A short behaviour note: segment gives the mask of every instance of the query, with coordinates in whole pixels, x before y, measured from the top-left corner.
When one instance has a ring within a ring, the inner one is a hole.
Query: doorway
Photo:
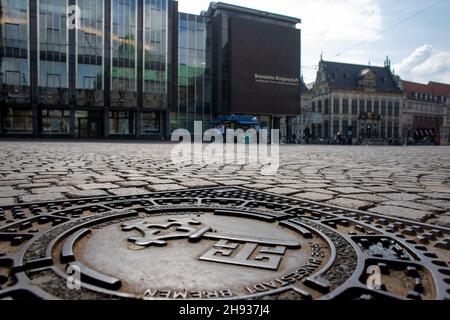
[[[101,138],[103,135],[103,113],[98,111],[76,111],[75,118],[77,138],[82,139],[92,139]]]

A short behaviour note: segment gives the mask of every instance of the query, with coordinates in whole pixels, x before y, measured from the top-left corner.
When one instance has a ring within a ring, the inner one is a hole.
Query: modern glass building
[[[297,85],[300,71],[300,32],[296,27],[298,19],[213,2],[208,10],[197,16],[178,12],[178,2],[171,0],[0,0],[0,136],[64,137],[71,138],[137,138],[160,139],[169,138],[172,131],[178,128],[193,130],[194,121],[203,121],[205,128],[213,126],[218,118],[224,119],[228,116],[244,115],[266,119],[272,126],[274,118],[298,114],[300,97]],[[276,42],[270,49],[264,43]],[[241,39],[241,35],[249,32],[247,39]]]

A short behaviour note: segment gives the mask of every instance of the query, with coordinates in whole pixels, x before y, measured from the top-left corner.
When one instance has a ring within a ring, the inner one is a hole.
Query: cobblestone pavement
[[[276,176],[262,176],[258,166],[252,165],[240,166],[236,165],[210,166],[189,165],[179,168],[170,161],[170,155],[173,145],[136,142],[99,143],[65,142],[28,142],[0,141],[0,207],[11,204],[114,195],[139,195],[154,191],[161,191],[214,186],[241,186],[283,195],[351,208],[366,210],[390,216],[395,216],[450,227],[450,147],[367,147],[311,146],[280,146],[281,168]]]

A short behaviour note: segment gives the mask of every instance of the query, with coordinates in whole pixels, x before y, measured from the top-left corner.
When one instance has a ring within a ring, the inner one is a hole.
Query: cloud
[[[371,42],[380,39],[379,32],[381,31],[383,22],[380,5],[378,0],[275,0],[227,0],[228,3],[295,17],[302,19],[302,62],[305,81],[314,81],[316,74],[314,67],[318,62],[321,52],[324,52],[324,59],[334,58],[337,53],[357,43],[365,41]],[[210,0],[179,0],[180,11],[197,14],[208,8]],[[358,56],[352,51],[351,55],[345,54],[346,61],[367,63],[370,52],[365,51],[363,56]],[[350,60],[358,57],[358,61]]]
[[[427,83],[430,81],[435,81],[439,82],[450,83],[450,52],[446,51],[440,51],[436,50],[430,45],[425,44],[415,49],[410,55],[394,66],[396,73],[400,75],[403,79],[418,82]]]

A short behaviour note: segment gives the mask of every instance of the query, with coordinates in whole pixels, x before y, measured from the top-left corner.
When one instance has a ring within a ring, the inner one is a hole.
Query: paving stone
[[[44,194],[24,195],[19,197],[19,201],[23,203],[36,202],[45,202],[66,199],[66,198],[63,194],[59,193],[44,193]]]
[[[120,177],[116,176],[97,176],[95,179],[96,182],[99,183],[104,183],[115,182],[124,181],[124,179]]]
[[[400,207],[390,206],[377,206],[377,207],[369,209],[369,211],[380,214],[389,216],[393,216],[402,218],[407,219],[419,221],[424,221],[430,215],[428,212],[412,209]]]
[[[420,195],[424,198],[433,199],[450,200],[450,193],[421,193]]]
[[[228,186],[239,186],[244,185],[248,183],[248,181],[240,180],[216,180],[217,183],[221,185]]]
[[[437,225],[445,227],[450,228],[450,213],[444,215],[440,215],[437,217],[428,221],[427,222],[434,225]]]
[[[373,203],[358,200],[347,198],[338,198],[327,201],[326,202],[326,203],[337,206],[347,208],[358,209],[363,209],[369,207],[373,205]]]
[[[14,186],[22,184],[25,184],[29,182],[28,180],[3,180],[5,181],[0,181],[0,186]]]
[[[217,186],[217,184],[209,181],[203,180],[199,180],[195,179],[189,180],[189,179],[186,181],[178,183],[183,186],[191,188],[202,187],[206,187]]]
[[[428,205],[417,203],[410,201],[386,201],[388,202],[383,202],[382,205],[403,207],[414,209],[431,212],[442,211],[444,210],[441,208],[435,207]]]
[[[369,191],[353,187],[340,187],[338,188],[329,188],[329,190],[342,194],[354,194],[365,193],[369,193]]]
[[[16,197],[22,195],[27,194],[27,192],[23,190],[6,190],[4,191],[0,191],[0,198],[7,198]]]
[[[119,188],[119,186],[115,184],[109,183],[90,183],[92,184],[88,184],[76,185],[76,188],[83,190],[87,190],[106,189],[112,189]]]
[[[349,195],[342,195],[342,197],[358,200],[363,201],[376,203],[380,203],[388,200],[387,198],[379,196],[375,194],[351,194]]]
[[[31,189],[31,191],[33,194],[37,194],[56,193],[67,193],[77,190],[73,187],[67,186],[60,187],[62,186],[57,186],[59,187],[51,187],[43,188]]]
[[[450,212],[450,201],[442,200],[420,200],[417,202],[421,203],[447,210],[449,210]]]
[[[402,193],[380,193],[379,196],[382,196],[388,199],[398,201],[409,201],[416,200],[421,198],[423,197],[414,194]]]
[[[149,185],[149,182],[143,181],[126,181],[122,182],[116,182],[117,185],[123,187],[145,187]]]
[[[90,189],[88,190],[81,190],[69,192],[67,195],[72,198],[85,198],[96,197],[107,196],[108,194],[107,192],[103,190]]]
[[[391,193],[397,192],[397,189],[392,188],[387,186],[361,186],[361,190],[362,189],[375,193],[386,193],[393,192]]]
[[[150,193],[149,192],[148,190],[141,188],[119,188],[117,189],[113,189],[109,190],[110,193],[114,195],[121,196],[143,195]]]
[[[264,191],[276,194],[285,195],[291,195],[299,192],[299,189],[289,188],[280,188],[276,187],[278,188],[272,188],[264,190]]]
[[[153,185],[149,185],[147,188],[151,191],[157,191],[155,192],[163,191],[182,190],[187,189],[187,187],[175,184],[167,184],[169,185],[161,184],[157,184]]]
[[[22,189],[27,190],[35,188],[44,188],[49,187],[52,185],[49,183],[31,183],[27,184],[23,184],[15,186],[19,189]]]
[[[332,197],[334,196],[321,193],[315,193],[307,192],[303,193],[295,194],[294,197],[307,200],[316,201],[324,201],[329,200],[334,198]]]
[[[12,205],[17,204],[17,201],[13,198],[0,198],[0,208],[4,206],[8,206]]]

